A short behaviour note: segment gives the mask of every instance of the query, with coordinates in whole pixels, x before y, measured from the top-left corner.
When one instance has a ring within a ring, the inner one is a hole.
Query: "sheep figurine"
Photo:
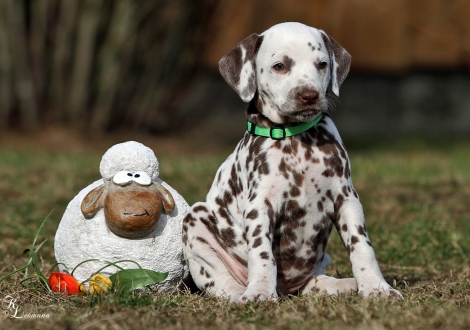
[[[107,264],[103,261],[114,262],[125,260],[131,260],[138,263],[143,268],[162,273],[169,272],[167,279],[150,287],[168,293],[189,276],[189,269],[184,259],[182,248],[181,230],[183,218],[189,207],[184,198],[166,183],[159,179],[159,163],[152,150],[138,142],[130,141],[112,146],[103,156],[100,165],[100,171],[102,178],[85,188],[69,203],[56,232],[54,247],[60,271],[65,271],[63,264],[72,269],[84,260],[97,259],[101,261],[87,262],[77,267],[73,275],[81,283]],[[117,264],[124,269],[138,268],[136,264],[131,261]],[[119,269],[112,266],[99,272],[109,276]]]

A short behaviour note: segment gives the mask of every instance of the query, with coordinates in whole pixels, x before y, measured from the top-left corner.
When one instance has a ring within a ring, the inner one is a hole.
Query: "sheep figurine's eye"
[[[140,185],[144,185],[147,186],[151,184],[152,182],[151,178],[150,177],[147,173],[142,171],[139,171],[134,173],[134,177],[133,180]]]
[[[113,177],[113,182],[119,185],[124,185],[128,183],[133,180],[134,180],[134,177],[132,173],[128,171],[119,171],[121,172],[117,172]]]

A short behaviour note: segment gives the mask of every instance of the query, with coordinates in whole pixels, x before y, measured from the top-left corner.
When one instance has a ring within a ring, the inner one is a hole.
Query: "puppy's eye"
[[[119,185],[125,185],[129,182],[133,180],[133,174],[127,171],[119,171],[121,172],[117,172],[113,177],[113,182]]]
[[[281,63],[278,63],[274,65],[273,68],[274,70],[279,71],[283,71],[285,70],[285,66]]]
[[[318,65],[318,69],[323,69],[327,67],[327,62],[320,62]]]
[[[153,182],[152,181],[150,177],[147,173],[142,171],[139,171],[134,174],[134,181],[140,185],[148,186],[149,185]]]

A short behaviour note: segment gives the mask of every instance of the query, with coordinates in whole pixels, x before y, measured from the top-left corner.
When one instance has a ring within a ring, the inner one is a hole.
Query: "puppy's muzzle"
[[[319,96],[318,92],[311,90],[306,90],[308,91],[303,91],[298,93],[300,100],[304,105],[312,105],[316,103],[317,103]]]

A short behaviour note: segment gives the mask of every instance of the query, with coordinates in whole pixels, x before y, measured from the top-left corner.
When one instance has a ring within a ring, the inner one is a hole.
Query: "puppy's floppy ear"
[[[324,31],[320,30],[322,38],[324,42],[330,56],[331,62],[330,70],[331,74],[332,90],[338,97],[339,95],[339,90],[341,85],[345,79],[349,71],[351,62],[351,55],[341,46],[332,38],[327,35]]]
[[[222,75],[228,84],[236,91],[243,101],[248,102],[252,100],[255,94],[257,88],[256,79],[256,67],[255,62],[256,56],[263,39],[263,36],[254,33],[240,42],[227,54],[219,61],[219,70]]]

